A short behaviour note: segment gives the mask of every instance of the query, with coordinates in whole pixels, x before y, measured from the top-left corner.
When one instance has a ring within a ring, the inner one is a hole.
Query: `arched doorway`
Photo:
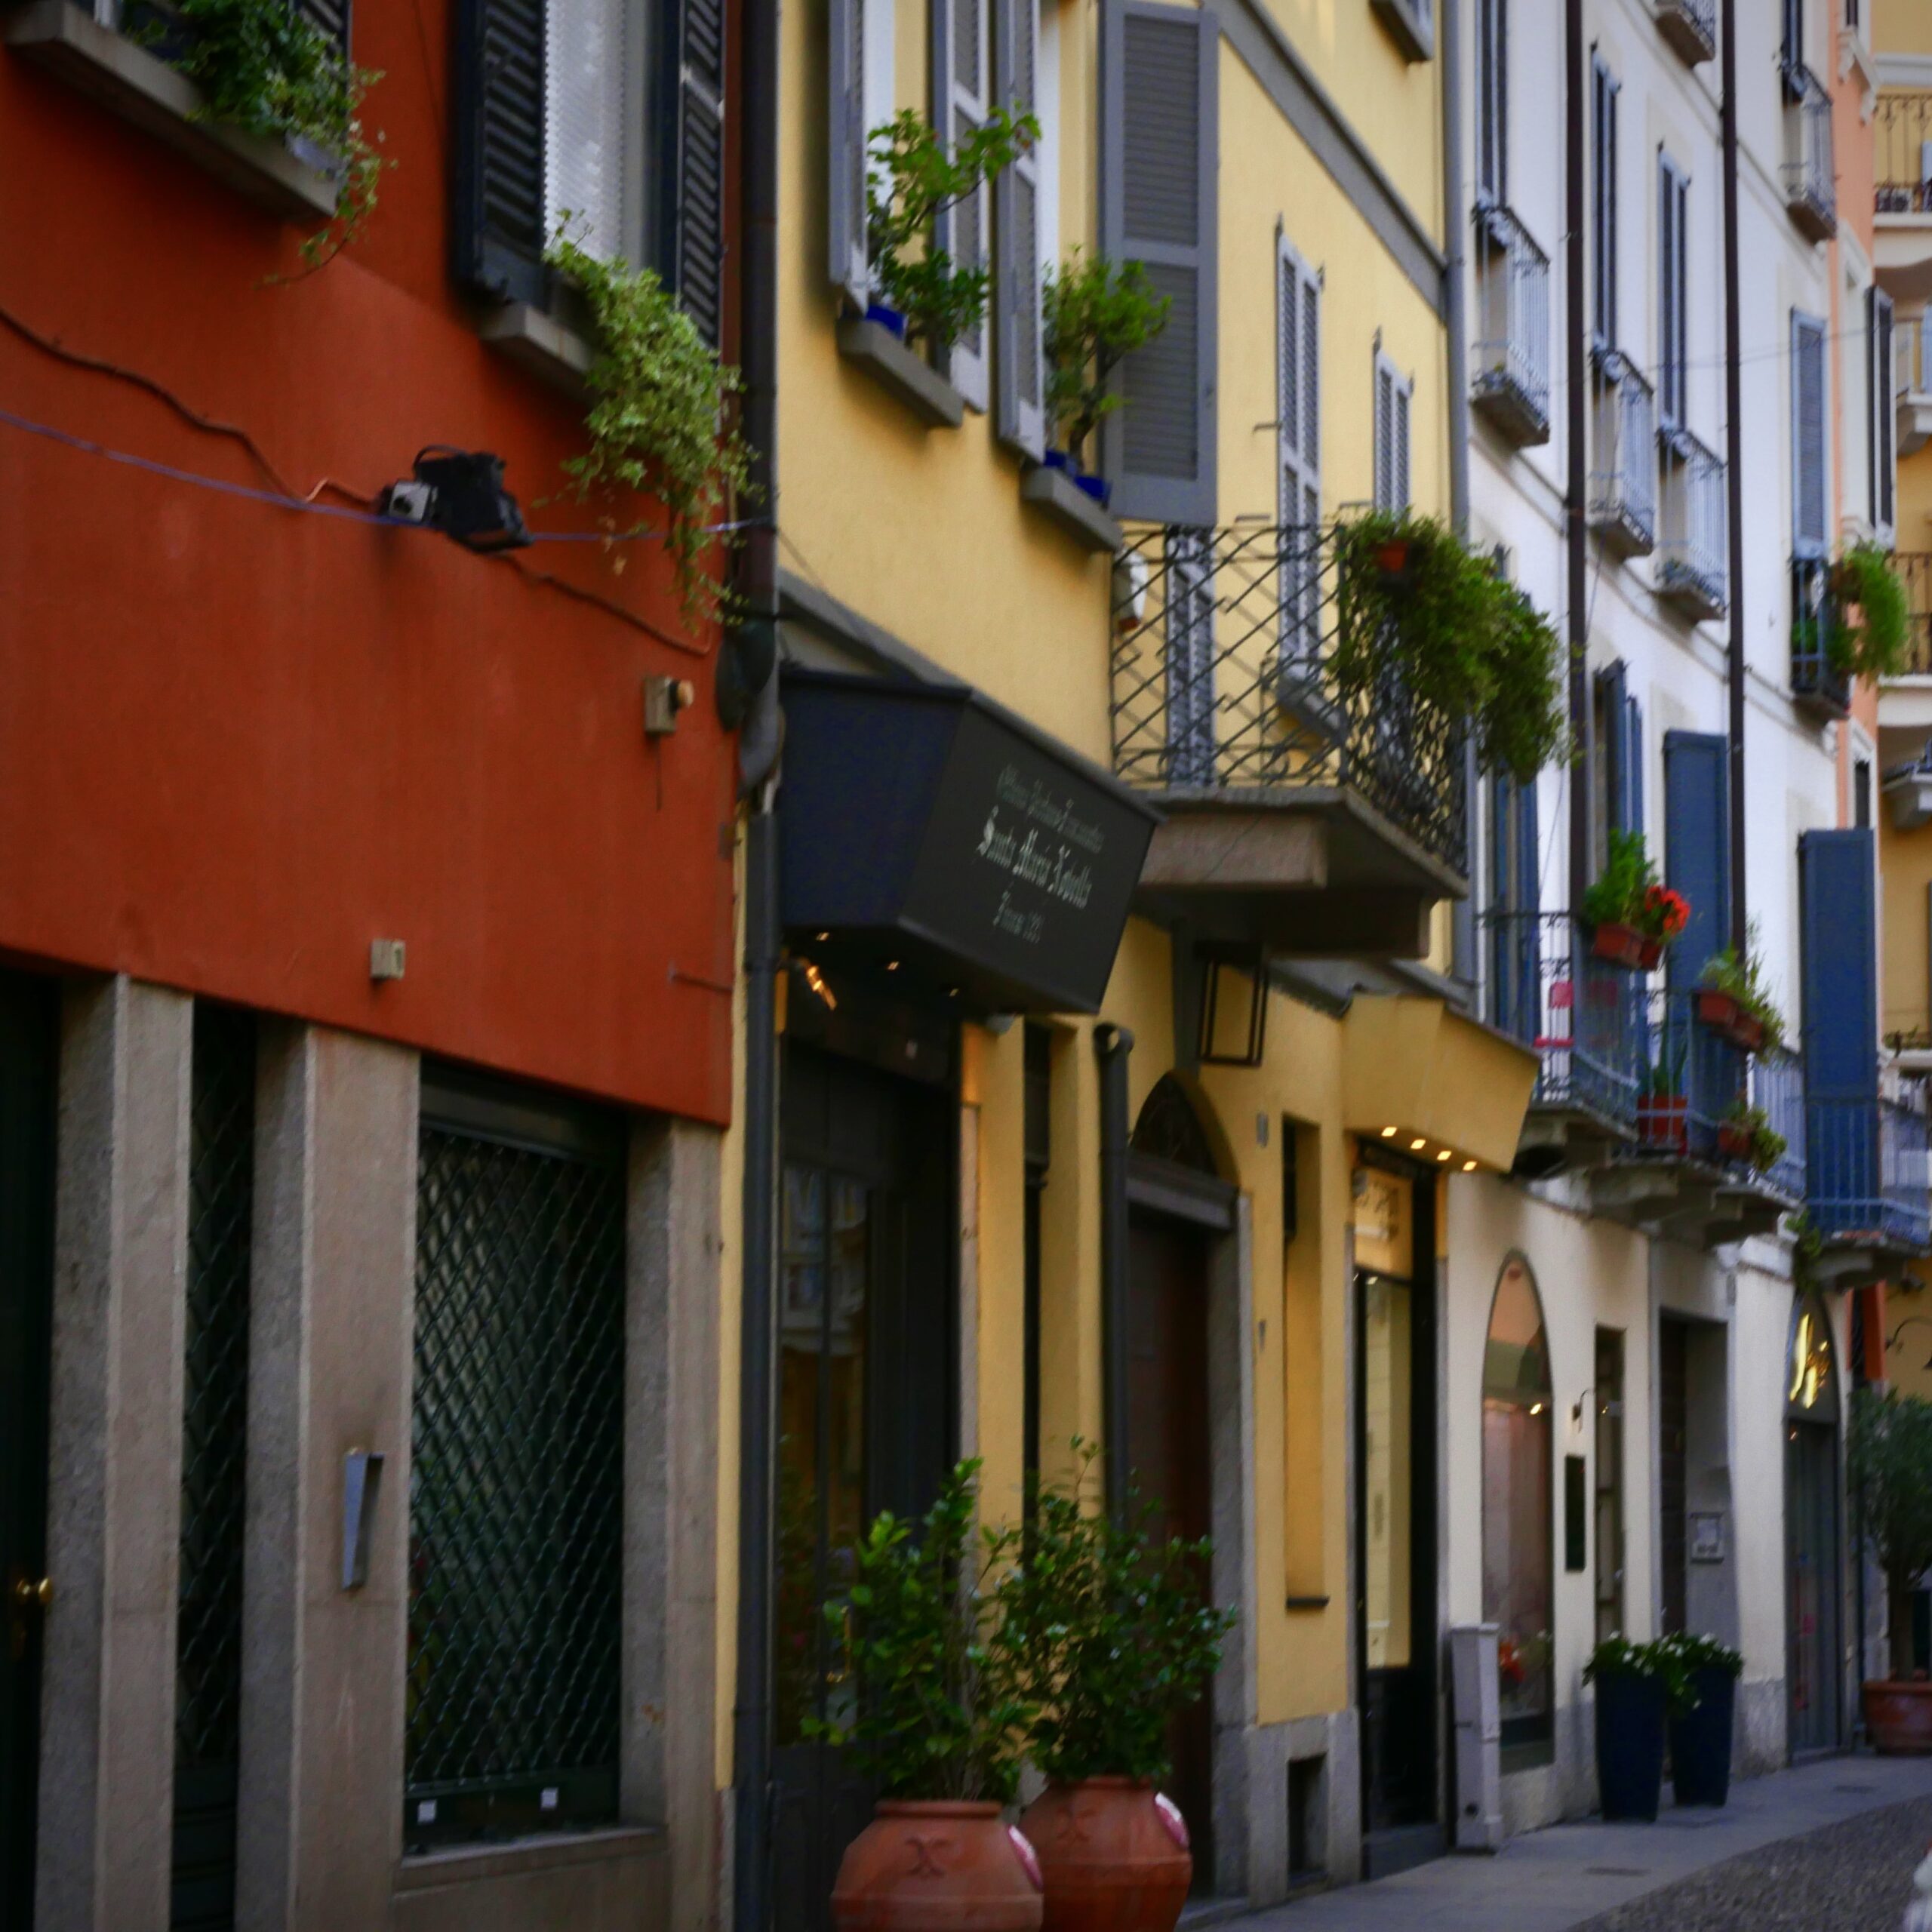
[[[1787,1549],[1787,1674],[1790,1749],[1792,1755],[1837,1749],[1840,1743],[1839,1607],[1841,1592],[1838,1433],[1839,1401],[1830,1318],[1817,1295],[1801,1294],[1794,1309],[1786,1377],[1786,1429],[1785,1518]]]
[[[1538,1289],[1527,1262],[1512,1255],[1501,1269],[1492,1303],[1484,1358],[1482,1463],[1483,1618],[1497,1625],[1503,1760],[1505,1770],[1551,1761],[1553,1753],[1553,1604],[1552,1386],[1547,1340]]]
[[[1194,1540],[1209,1535],[1214,1524],[1209,1352],[1210,1307],[1214,1243],[1233,1227],[1234,1190],[1220,1178],[1208,1135],[1186,1091],[1171,1074],[1159,1080],[1142,1108],[1131,1138],[1126,1413],[1128,1467],[1143,1500],[1156,1506],[1155,1532]],[[1168,1789],[1185,1816],[1193,1844],[1196,1890],[1211,1890],[1216,1873],[1213,1834],[1213,1704],[1211,1694],[1174,1721],[1169,1740],[1174,1769]]]

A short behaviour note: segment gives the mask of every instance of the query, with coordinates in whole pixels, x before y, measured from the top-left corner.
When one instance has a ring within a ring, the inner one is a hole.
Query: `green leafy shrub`
[[[1051,443],[1069,453],[1078,467],[1086,467],[1086,445],[1104,418],[1123,405],[1125,398],[1111,383],[1112,372],[1124,358],[1157,337],[1166,325],[1171,298],[1155,293],[1141,262],[1114,262],[1103,254],[1084,257],[1076,249],[1046,278],[1044,295],[1044,355],[1046,367],[1046,408]]]
[[[1041,1487],[1022,1567],[1011,1579],[1007,1592],[1011,1649],[1021,1663],[1021,1699],[1032,1712],[1028,1739],[1033,1761],[1050,1779],[1069,1783],[1099,1775],[1153,1780],[1168,1770],[1168,1721],[1204,1694],[1235,1616],[1211,1604],[1206,1587],[1212,1547],[1207,1541],[1155,1540],[1152,1507],[1132,1498],[1121,1522],[1100,1510],[1091,1471],[1097,1453],[1091,1444],[1075,1441],[1076,1472],[1065,1485]]]
[[[300,246],[306,269],[318,269],[358,237],[375,207],[383,162],[363,131],[360,109],[366,94],[383,76],[349,62],[340,44],[289,0],[173,0],[167,18],[149,18],[131,36],[150,45],[167,45],[170,63],[195,84],[204,99],[197,115],[272,140],[306,142],[340,171],[337,215]]]
[[[1701,1669],[1715,1669],[1735,1678],[1742,1675],[1744,1661],[1742,1653],[1706,1634],[1681,1632],[1668,1633],[1656,1640],[1654,1648],[1674,1658],[1689,1678]]]
[[[1881,1395],[1868,1386],[1854,1392],[1848,1447],[1847,1470],[1858,1531],[1885,1577],[1890,1611],[1892,1676],[1909,1679],[1913,1670],[1911,1595],[1921,1575],[1932,1567],[1932,1401],[1901,1394]]]
[[[934,242],[937,216],[997,176],[1040,137],[1036,117],[995,107],[983,122],[948,147],[922,113],[909,108],[868,132],[868,244],[875,291],[880,300],[906,317],[908,338],[944,349],[968,332],[983,318],[991,278],[985,266],[963,266]]]
[[[1031,1711],[1022,1694],[1023,1671],[998,1583],[1015,1552],[1016,1531],[975,1529],[978,1461],[958,1464],[923,1518],[912,1524],[885,1511],[873,1520],[857,1546],[846,1603],[828,1603],[825,1614],[857,1683],[856,1705],[842,1720],[806,1719],[806,1734],[835,1745],[851,1746],[882,1797],[910,1799],[1011,1801],[1017,1790],[1020,1756]]]
[[[1905,667],[1909,616],[1907,594],[1889,554],[1875,543],[1865,540],[1847,548],[1833,567],[1831,579],[1833,620],[1826,645],[1832,668],[1841,675],[1874,679],[1897,676]]]
[[[1441,523],[1407,512],[1373,512],[1340,525],[1337,534],[1337,638],[1333,671],[1343,698],[1401,690],[1470,726],[1481,768],[1527,783],[1546,765],[1565,755],[1568,737],[1562,699],[1563,651],[1552,626],[1527,596]]]
[[[1765,980],[1764,965],[1758,946],[1758,926],[1754,920],[1748,927],[1746,946],[1741,955],[1735,946],[1728,946],[1712,955],[1704,967],[1700,981],[1700,986],[1729,995],[1743,1011],[1756,1018],[1764,1027],[1765,1048],[1772,1049],[1781,1044],[1784,1036],[1783,1020]]]
[[[1582,1676],[1586,1684],[1612,1675],[1630,1676],[1656,1682],[1662,1687],[1667,1710],[1681,1716],[1696,1709],[1698,1701],[1690,1675],[1690,1668],[1679,1650],[1667,1638],[1636,1644],[1619,1634],[1599,1641],[1586,1661]]]
[[[724,420],[728,401],[741,387],[737,371],[723,364],[654,272],[593,255],[568,234],[567,215],[546,251],[546,261],[583,291],[596,327],[598,348],[586,379],[593,400],[586,420],[591,447],[564,466],[582,500],[601,488],[648,491],[662,504],[669,520],[666,539],[687,614],[697,619],[715,615],[721,602],[718,586],[700,568],[710,540],[703,533],[723,507],[749,491],[749,454],[737,432]]]

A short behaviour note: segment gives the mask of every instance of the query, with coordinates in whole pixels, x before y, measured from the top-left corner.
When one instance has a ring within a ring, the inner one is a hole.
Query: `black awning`
[[[1158,814],[1110,776],[965,686],[922,685],[787,669],[782,684],[786,736],[780,805],[781,905],[788,933],[808,950],[910,968],[983,1011],[1097,1011]]]

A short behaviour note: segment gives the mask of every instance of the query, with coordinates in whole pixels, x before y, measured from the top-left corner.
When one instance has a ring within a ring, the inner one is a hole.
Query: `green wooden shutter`
[[[457,133],[453,218],[454,266],[458,279],[495,300],[543,302],[549,284],[543,258],[547,240],[545,199],[546,20],[543,0],[457,0],[453,112]]]
[[[1132,518],[1206,527],[1215,521],[1217,358],[1218,22],[1212,11],[1153,4],[1153,0],[1109,0],[1102,17],[1102,245],[1114,260],[1144,262],[1152,286],[1171,303],[1165,329],[1123,364],[1118,377],[1125,404],[1103,426],[1103,468],[1114,482],[1115,513]]]

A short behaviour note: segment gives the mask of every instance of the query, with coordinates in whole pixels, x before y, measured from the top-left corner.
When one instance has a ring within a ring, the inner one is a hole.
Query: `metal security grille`
[[[446,1106],[426,1087],[420,1157],[411,1525],[412,1548],[405,1832],[412,1844],[462,1840],[609,1820],[616,1815],[619,1739],[624,1351],[624,1175],[622,1128],[574,1118],[558,1122],[552,1145],[534,1137],[530,1111],[516,1100]]]
[[[223,1932],[233,1924],[241,1668],[245,1478],[254,1121],[255,1023],[249,1014],[198,1004],[193,1023],[181,1534],[176,1701],[176,1758],[171,1924],[176,1932]]]

